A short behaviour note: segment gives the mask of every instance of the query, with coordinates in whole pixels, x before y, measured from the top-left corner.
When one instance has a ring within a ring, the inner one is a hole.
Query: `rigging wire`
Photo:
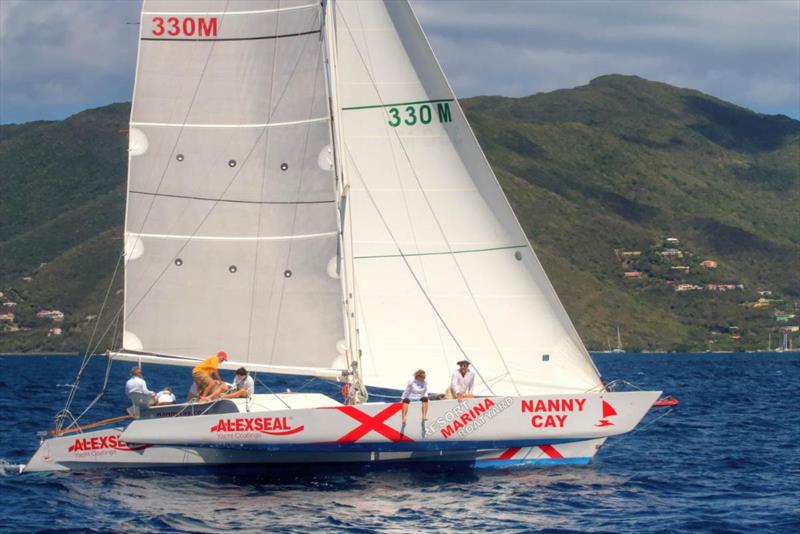
[[[395,237],[383,215],[380,211],[369,189],[363,179],[361,180],[366,193],[399,253],[399,257],[401,258],[418,287],[443,326],[450,336],[462,355],[469,361],[469,357],[457,338],[448,325],[422,284],[409,262],[407,257],[400,247]],[[476,366],[473,363],[473,369],[478,376],[492,395],[494,394],[489,383],[482,375]],[[353,165],[358,175],[361,176],[360,170],[353,160]],[[352,153],[350,155],[352,160]]]
[[[279,394],[275,392],[257,376],[256,376],[254,372],[255,379],[258,383],[262,385],[269,393],[273,395],[282,403],[289,409],[291,409],[291,407]]]
[[[401,192],[407,220],[416,251],[418,253],[422,252],[419,242],[409,206],[409,201],[406,189],[403,186],[402,179],[396,155],[394,150],[390,150],[398,188]],[[441,325],[436,321],[437,326],[436,331],[440,344],[441,354],[445,368],[449,369],[445,345],[445,341],[442,335]],[[371,78],[374,63],[368,47],[365,51],[366,59],[363,61],[366,67],[367,60],[370,62],[367,70]],[[420,260],[419,265],[422,280],[427,287],[429,283],[424,261]],[[358,14],[359,23],[362,28],[364,27],[360,4],[355,4],[355,9]],[[391,136],[391,130],[388,122],[383,121],[383,127],[384,133],[389,132],[388,138]],[[379,91],[376,90],[379,100],[381,97]],[[347,20],[345,24],[347,27]]]
[[[357,173],[362,177],[361,181],[365,191],[392,240],[395,247],[418,287],[445,329],[464,357],[473,364],[473,368],[489,391],[492,392],[491,386],[479,372],[477,368],[465,351],[424,287],[421,281],[411,266],[406,255],[403,251],[378,206],[362,175],[355,164],[355,160],[347,147],[346,147]],[[413,163],[399,134],[395,131],[395,136],[408,163],[419,189],[425,200],[429,210],[435,221],[445,243],[472,300],[475,307],[483,322],[485,327],[515,389],[519,395],[518,389],[508,366],[489,328],[486,320],[479,306],[454,253],[451,245],[422,185]],[[382,106],[386,107],[376,83],[359,47],[356,45],[355,49],[374,88],[378,99]],[[356,40],[345,17],[342,14],[341,18],[354,44]]]
[[[125,246],[117,261],[112,279],[108,286],[102,307],[97,319],[93,332],[87,345],[87,350],[85,354],[75,380],[70,390],[64,409],[61,413],[70,413],[69,408],[74,399],[82,375],[97,348],[104,338],[108,331],[107,327],[94,350],[88,350],[93,340],[109,295],[120,264],[125,256]],[[216,42],[212,42],[205,60],[204,64],[182,124],[185,125],[192,110],[205,72],[216,44]],[[156,195],[162,185],[174,153],[180,140],[184,130],[184,126],[182,126],[179,131],[174,144],[170,152],[168,163],[163,170],[156,189]],[[155,194],[151,199],[146,213],[143,219],[139,231],[140,235],[151,213],[156,198]],[[63,419],[57,413],[56,420],[56,427],[59,431],[63,423]],[[112,322],[119,318],[120,314],[125,308],[124,298],[123,303],[117,312]],[[223,11],[227,11],[230,0],[227,0]],[[220,24],[221,25],[225,15],[223,13]],[[73,424],[77,424],[77,420],[73,419]],[[136,240],[140,239],[137,234]],[[131,113],[133,113],[133,103]],[[140,46],[137,55],[140,51]]]

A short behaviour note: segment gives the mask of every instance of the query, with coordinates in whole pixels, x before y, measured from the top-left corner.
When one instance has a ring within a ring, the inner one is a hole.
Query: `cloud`
[[[614,73],[630,74],[699,90],[760,112],[782,112],[800,118],[800,3],[795,0],[644,1],[412,0],[413,6],[457,94],[462,97],[484,94],[519,96],[581,85],[600,75]],[[81,110],[131,98],[139,26],[125,24],[138,21],[141,0],[0,0],[0,123],[59,118]]]
[[[140,2],[127,0],[1,0],[0,5],[0,123],[57,118],[91,107],[131,98],[138,26],[125,23],[138,21]]]
[[[456,92],[461,96],[487,94],[518,96],[585,84],[594,77],[611,73],[634,74],[650,79],[696,89],[762,112],[782,112],[800,116],[800,2],[779,0],[696,2],[670,1],[651,2],[605,1],[496,1],[490,2],[413,0],[413,5]]]

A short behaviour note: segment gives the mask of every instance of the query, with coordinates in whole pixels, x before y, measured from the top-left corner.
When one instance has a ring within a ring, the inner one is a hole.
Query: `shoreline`
[[[33,357],[42,356],[80,356],[83,354],[76,352],[59,352],[37,353],[28,353],[30,352],[22,353],[0,353],[0,357],[7,356],[29,356]]]

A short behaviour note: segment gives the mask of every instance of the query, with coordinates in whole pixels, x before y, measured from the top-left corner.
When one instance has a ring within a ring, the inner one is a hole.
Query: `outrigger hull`
[[[422,424],[420,403],[411,404],[406,425],[401,422],[402,403],[370,403],[357,406],[327,406],[315,408],[251,411],[240,411],[182,417],[157,417],[135,420],[128,425],[46,439],[24,469],[25,472],[144,467],[215,466],[242,464],[394,464],[414,462],[461,462],[477,467],[579,465],[588,464],[607,437],[631,431],[658,398],[661,392],[626,392],[595,394],[525,397],[488,397],[462,401],[448,400],[429,402],[428,422]]]

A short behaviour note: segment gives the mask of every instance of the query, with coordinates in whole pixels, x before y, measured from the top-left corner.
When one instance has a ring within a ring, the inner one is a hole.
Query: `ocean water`
[[[548,469],[432,470],[422,467],[381,470],[331,470],[313,473],[272,472],[265,470],[193,474],[134,471],[18,475],[14,466],[26,462],[38,445],[37,431],[51,428],[53,414],[61,408],[81,360],[75,357],[0,356],[0,532],[263,532],[267,531],[422,532],[440,531],[479,532],[800,532],[800,354],[742,353],[737,354],[597,354],[594,359],[606,379],[624,379],[644,389],[660,389],[681,399],[681,406],[671,411],[653,410],[633,434],[610,439],[591,466]],[[130,364],[112,366],[108,391],[92,413],[98,418],[119,414],[126,404],[122,389]],[[182,392],[189,384],[188,369],[145,367],[150,388],[171,385]],[[81,382],[76,406],[84,406],[97,393],[106,369],[105,360],[95,359]],[[338,387],[323,382],[261,375],[276,390],[303,388],[336,394]]]

